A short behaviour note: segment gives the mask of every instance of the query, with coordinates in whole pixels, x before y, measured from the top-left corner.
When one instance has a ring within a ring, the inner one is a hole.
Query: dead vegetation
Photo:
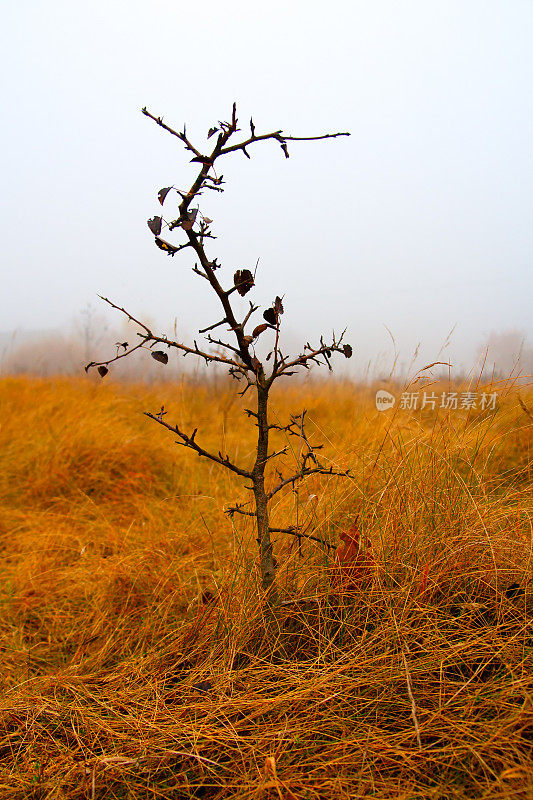
[[[272,396],[273,412],[283,418],[305,404],[310,434],[327,443],[322,456],[339,470],[351,469],[354,481],[312,476],[275,505],[282,526],[296,525],[314,539],[277,533],[279,599],[274,609],[264,602],[252,520],[227,518],[224,505],[242,492],[236,478],[153,433],[140,411],[157,398],[184,424],[200,419],[207,443],[246,461],[254,456],[253,432],[242,435],[240,401],[231,404],[198,385],[139,387],[71,380],[4,379],[1,383],[0,456],[1,627],[0,792],[1,798],[299,798],[530,798],[533,794],[533,655],[531,421],[514,391],[500,386],[497,413],[376,411],[370,391],[340,383],[295,386]],[[531,408],[531,396],[521,390],[522,403]]]

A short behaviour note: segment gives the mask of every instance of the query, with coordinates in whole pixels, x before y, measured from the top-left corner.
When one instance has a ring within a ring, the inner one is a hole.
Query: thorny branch
[[[123,308],[115,304],[107,298],[100,296],[110,306],[126,315],[129,320],[134,322],[142,328],[145,332],[144,334],[138,333],[142,340],[140,343],[124,351],[113,358],[100,362],[91,362],[85,367],[86,372],[90,367],[97,366],[106,366],[130,354],[136,350],[149,344],[151,349],[154,344],[160,343],[170,348],[174,348],[180,351],[185,355],[195,355],[203,359],[208,363],[214,362],[223,364],[233,369],[238,373],[242,373],[245,371],[242,363],[233,359],[223,356],[218,353],[206,352],[200,349],[195,342],[193,347],[188,346],[180,342],[171,340],[164,336],[160,336],[153,334],[149,328],[135,318]]]
[[[168,423],[162,418],[162,414],[156,415],[145,411],[145,415],[179,436],[181,440],[176,443],[194,450],[201,456],[220,464],[228,469],[245,478],[251,478],[251,473],[230,461],[229,456],[223,456],[220,452],[216,455],[204,449],[194,440],[198,429],[196,428],[190,436],[181,431],[177,424],[173,426]]]
[[[307,534],[299,530],[298,526],[291,526],[286,528],[275,528],[271,527],[270,530],[272,532],[287,533],[286,534],[297,536],[299,539],[303,538],[314,541],[330,549],[336,549],[337,545],[328,543],[324,540],[314,536],[310,534]]]
[[[300,442],[300,447],[298,455],[299,469],[291,477],[284,478],[279,473],[280,481],[268,494],[269,500],[288,484],[293,486],[299,481],[309,476],[318,474],[325,475],[352,478],[350,471],[343,471],[337,470],[332,467],[327,467],[320,462],[317,456],[317,452],[322,449],[322,445],[312,445],[305,430],[305,423],[306,409],[299,415],[292,415],[291,420],[287,425],[279,428],[290,436],[298,438]]]

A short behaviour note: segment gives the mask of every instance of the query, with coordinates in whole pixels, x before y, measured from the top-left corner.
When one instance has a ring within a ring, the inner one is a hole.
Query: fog
[[[520,348],[526,370],[532,341],[533,129],[532,65],[533,5],[526,1],[358,2],[245,4],[241,2],[189,4],[161,0],[82,4],[52,1],[15,3],[3,10],[2,278],[0,336],[4,369],[21,346],[50,347],[52,342],[77,340],[73,363],[87,355],[78,324],[89,304],[101,316],[100,330],[120,331],[123,322],[106,310],[97,295],[102,293],[138,316],[150,317],[168,334],[176,323],[179,336],[192,336],[219,316],[204,281],[192,273],[188,250],[171,259],[156,248],[145,221],[159,211],[157,192],[163,185],[187,186],[195,172],[180,142],[139,113],[144,104],[176,129],[186,124],[190,138],[202,148],[210,125],[228,117],[235,99],[244,131],[251,115],[259,133],[279,129],[295,136],[350,130],[350,138],[292,144],[288,161],[274,142],[259,143],[248,160],[239,152],[224,163],[225,194],[202,198],[201,210],[214,220],[209,255],[218,257],[229,283],[236,268],[259,266],[254,300],[268,305],[276,294],[284,294],[286,347],[347,327],[347,338],[354,346],[353,372],[412,365],[448,360],[459,373],[475,363],[484,343],[508,341],[509,347],[493,359],[506,364]]]

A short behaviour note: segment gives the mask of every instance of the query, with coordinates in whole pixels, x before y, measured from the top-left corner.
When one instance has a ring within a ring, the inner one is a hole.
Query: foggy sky
[[[204,196],[200,209],[214,220],[213,232],[219,237],[207,250],[223,264],[229,282],[234,270],[260,262],[254,299],[268,305],[276,294],[285,294],[285,322],[290,342],[346,327],[359,362],[395,354],[389,328],[401,361],[408,362],[418,341],[423,359],[434,360],[452,327],[456,326],[450,347],[440,355],[458,366],[472,359],[479,342],[493,330],[520,329],[533,338],[532,306],[533,200],[533,4],[527,0],[395,0],[245,3],[93,0],[89,3],[21,0],[2,8],[2,275],[0,331],[63,327],[101,294],[171,331],[175,316],[180,331],[192,333],[220,317],[186,250],[171,260],[156,248],[145,221],[158,212],[157,190],[163,186],[188,187],[195,172],[181,143],[139,113],[144,104],[174,128],[186,126],[191,139],[203,148],[208,127],[229,115],[235,99],[244,133],[251,115],[259,133],[281,128],[291,136],[350,130],[352,137],[312,143],[292,143],[288,161],[273,141],[250,148],[251,162],[240,153],[227,157],[221,168],[228,185],[224,194]],[[174,219],[171,202],[163,214]]]

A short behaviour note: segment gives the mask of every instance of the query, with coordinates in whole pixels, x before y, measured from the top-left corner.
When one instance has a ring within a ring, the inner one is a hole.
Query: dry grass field
[[[279,598],[272,609],[261,595],[252,522],[223,514],[225,506],[250,499],[240,480],[173,443],[173,437],[141,414],[164,406],[186,431],[198,426],[198,439],[247,463],[253,458],[254,430],[230,384],[141,386],[77,379],[5,379],[0,380],[0,583],[1,619],[0,798],[6,799],[248,798],[290,800],[335,800],[359,798],[533,798],[533,595],[532,591],[533,505],[533,396],[529,390],[502,384],[481,389],[498,392],[497,410],[376,410],[371,389],[334,381],[286,386],[272,398],[280,422],[307,407],[312,441],[324,441],[323,459],[340,469],[351,468],[354,479],[317,478],[278,494],[272,509],[273,526],[298,525],[321,542],[276,534]],[[361,551],[346,581],[334,553],[341,536],[359,518]],[[290,453],[282,469],[292,470]]]

